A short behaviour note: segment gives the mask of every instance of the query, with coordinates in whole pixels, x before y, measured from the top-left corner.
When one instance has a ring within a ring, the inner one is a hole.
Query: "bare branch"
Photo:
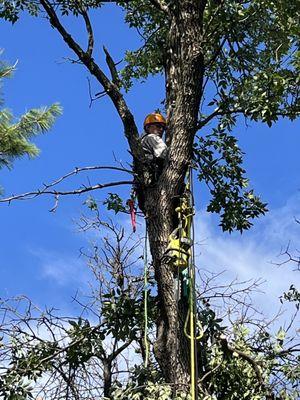
[[[54,9],[48,0],[39,0],[42,6],[48,15],[51,24],[60,34],[69,47],[69,48],[73,50],[80,60],[103,87],[111,99],[123,123],[124,128],[124,132],[129,144],[131,152],[136,160],[144,160],[145,158],[144,153],[139,138],[138,130],[134,120],[134,118],[125,101],[123,96],[117,86],[111,81],[108,78],[95,62],[88,52],[83,51],[83,50],[61,23]]]
[[[113,84],[114,83],[119,89],[122,85],[121,80],[120,80],[117,69],[116,68],[116,64],[113,60],[110,54],[105,46],[103,46],[103,49],[106,55],[106,62],[109,68],[111,75]]]
[[[85,22],[86,28],[88,35],[88,47],[86,52],[89,57],[91,57],[93,52],[94,44],[94,38],[92,26],[87,12],[86,10],[82,8],[82,9],[80,12]]]
[[[111,170],[123,172],[131,174],[134,174],[132,170],[126,169],[122,167],[108,166],[89,166],[85,167],[77,167],[73,170],[52,182],[48,184],[43,184],[43,188],[36,191],[27,193],[20,195],[12,196],[6,199],[0,199],[0,202],[10,202],[11,200],[28,198],[35,197],[41,194],[49,194],[48,189],[52,188],[60,183],[65,180],[82,172],[100,170]],[[62,192],[56,191],[52,191],[54,192],[50,193],[55,195],[55,206],[49,211],[53,211],[57,208],[57,204],[59,195],[63,195]],[[99,189],[103,187],[107,187],[111,184],[104,184],[107,186],[96,185],[95,189],[89,189],[92,190]],[[70,192],[64,194],[72,194]],[[88,191],[87,188],[83,190]],[[81,193],[76,193],[79,194]]]
[[[89,94],[90,100],[89,108],[91,108],[93,102],[107,95],[107,92],[105,90],[101,92],[95,94],[95,97],[92,96],[91,85],[91,83],[89,77],[87,77],[88,85]]]
[[[122,185],[130,185],[134,184],[134,181],[118,181],[116,182],[112,182],[101,184],[100,183],[92,186],[84,186],[78,189],[68,191],[46,190],[39,190],[25,193],[18,195],[12,195],[11,197],[0,199],[0,203],[5,203],[3,202],[9,203],[14,200],[25,200],[34,198],[40,195],[54,195],[56,199],[56,203],[53,209],[57,209],[57,201],[59,196],[74,195],[79,195],[88,192],[109,187],[117,186]]]

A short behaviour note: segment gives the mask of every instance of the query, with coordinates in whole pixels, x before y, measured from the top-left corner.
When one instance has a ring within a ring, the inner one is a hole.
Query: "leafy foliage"
[[[300,308],[300,293],[298,289],[292,284],[287,292],[284,293],[280,300],[282,301],[280,302],[286,301],[290,302],[294,302],[297,309],[299,310]]]
[[[125,56],[125,60],[127,64],[121,72],[122,80],[124,88],[128,90],[132,87],[133,79],[144,80],[150,75],[155,75],[163,72],[166,54],[166,41],[168,26],[168,20],[164,18],[159,10],[149,7],[149,2],[144,0],[136,0],[129,2],[120,2],[126,12],[125,21],[130,27],[138,30],[144,43],[138,50],[128,50]]]
[[[198,177],[200,181],[205,181],[209,188],[212,198],[210,203],[207,208],[207,211],[220,214],[221,221],[220,224],[223,230],[231,232],[235,229],[241,231],[249,229],[252,224],[250,220],[266,212],[266,204],[262,203],[258,197],[253,194],[253,190],[246,190],[248,186],[248,180],[245,176],[245,171],[242,167],[243,155],[237,144],[237,139],[225,131],[224,122],[210,134],[205,137],[199,137],[199,141],[194,145],[194,158],[200,171]]]
[[[41,10],[40,5],[38,0],[21,0],[15,1],[7,0],[3,0],[0,5],[0,17],[13,23],[14,23],[19,19],[19,15],[22,11],[26,10],[33,16],[37,16]],[[77,16],[81,13],[83,9],[87,10],[90,8],[96,8],[101,6],[101,1],[97,0],[81,0],[80,2],[77,0],[58,0],[54,3],[61,8],[62,15],[67,15],[72,14]]]
[[[123,201],[119,195],[115,193],[109,193],[107,198],[103,203],[107,208],[108,210],[112,210],[117,214],[118,212],[122,212],[126,211],[126,207],[123,205]]]

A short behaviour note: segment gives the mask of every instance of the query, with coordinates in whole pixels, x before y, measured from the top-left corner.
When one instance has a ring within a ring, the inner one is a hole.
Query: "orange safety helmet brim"
[[[150,124],[157,123],[159,123],[165,126],[166,126],[166,120],[161,114],[157,113],[152,113],[148,115],[147,116],[144,121],[144,127],[145,127]]]

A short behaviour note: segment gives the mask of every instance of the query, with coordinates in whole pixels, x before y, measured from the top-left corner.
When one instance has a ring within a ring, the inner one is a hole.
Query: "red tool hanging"
[[[130,199],[128,199],[127,202],[126,202],[129,207],[129,212],[130,212],[132,228],[134,233],[136,232],[136,209],[134,200]]]

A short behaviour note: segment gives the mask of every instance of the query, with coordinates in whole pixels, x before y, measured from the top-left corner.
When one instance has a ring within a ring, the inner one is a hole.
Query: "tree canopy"
[[[143,292],[134,292],[131,278],[125,287],[119,260],[105,258],[117,278],[114,289],[104,289],[99,315],[101,328],[105,324],[105,332],[80,319],[65,330],[60,324],[66,342],[75,337],[71,345],[57,348],[57,338],[53,340],[55,349],[42,347],[43,358],[52,362],[44,367],[56,371],[67,384],[67,398],[71,389],[74,398],[80,398],[79,390],[75,386],[77,368],[94,357],[102,363],[105,397],[125,399],[188,397],[186,387],[193,373],[197,372],[198,396],[201,400],[272,399],[277,397],[291,400],[298,396],[296,360],[299,345],[281,348],[286,334],[282,328],[273,337],[262,323],[248,329],[245,315],[233,322],[227,330],[223,325],[223,319],[231,321],[228,310],[225,318],[217,318],[205,293],[196,291],[189,274],[188,292],[193,298],[186,296],[183,291],[185,274],[177,271],[166,255],[173,233],[181,229],[178,205],[191,194],[186,181],[187,170],[196,169],[199,180],[207,184],[211,197],[207,210],[220,215],[220,225],[225,232],[249,230],[253,219],[266,213],[266,206],[251,189],[243,167],[243,155],[235,135],[240,119],[264,122],[270,127],[281,117],[293,120],[299,116],[299,12],[297,3],[266,0],[241,1],[237,0],[183,0],[179,1],[149,0],[108,1],[86,0],[20,0],[16,2],[4,1],[0,7],[0,16],[16,24],[24,11],[48,21],[75,56],[73,63],[82,64],[101,87],[96,97],[108,96],[121,119],[130,152],[132,170],[118,169],[133,175],[133,189],[141,212],[145,217],[151,255],[153,291],[145,285]],[[162,107],[167,119],[166,140],[168,154],[158,176],[153,173],[153,168],[146,159],[134,115],[126,101],[126,96],[132,85],[160,73],[165,79],[165,94]],[[137,49],[127,49],[121,68],[104,46],[103,53],[110,74],[105,73],[95,51],[97,39],[94,35],[93,20],[107,2],[123,10],[125,22],[142,36],[142,45]],[[136,343],[143,358],[150,341],[153,358],[151,368],[134,368],[125,390],[112,387],[112,364],[121,349],[132,341]],[[81,170],[77,169],[35,194],[53,194],[58,202],[59,195],[76,194],[128,183],[124,181],[86,186],[77,190],[59,191],[52,187]],[[148,335],[140,324],[140,306],[149,293],[152,323],[157,332]],[[77,17],[86,29],[87,45],[83,46],[71,31],[72,25],[64,22]],[[27,373],[32,368],[25,363],[31,359],[32,347],[26,352],[16,356],[17,361],[7,376],[15,378],[15,366],[21,365]],[[195,319],[194,333],[198,334],[198,351],[193,351],[186,332],[186,323]],[[128,212],[117,195],[112,193],[106,203],[112,210]],[[114,351],[107,355],[97,341],[106,339],[113,336]],[[97,202],[91,198],[88,204],[99,219]],[[116,313],[126,317],[123,327],[116,322]],[[196,268],[191,255],[187,274]],[[198,368],[190,366],[193,355],[198,360]],[[15,356],[16,349],[12,345],[7,352]],[[77,338],[84,347],[77,353]],[[22,343],[24,330],[17,342]],[[96,220],[96,226],[102,226],[101,221]]]

